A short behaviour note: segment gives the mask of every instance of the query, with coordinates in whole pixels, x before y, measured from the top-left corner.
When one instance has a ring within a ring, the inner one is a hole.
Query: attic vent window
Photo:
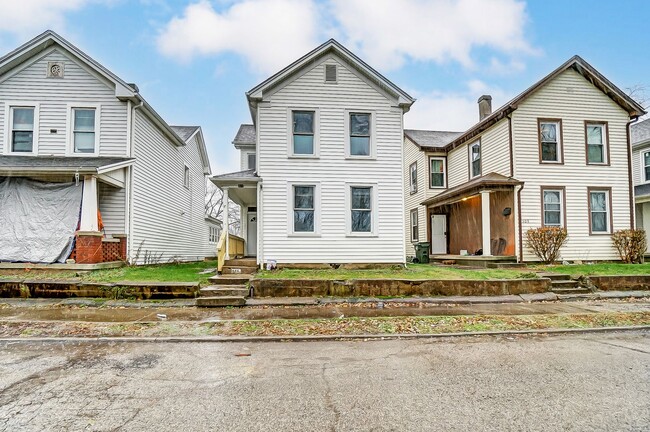
[[[50,78],[63,78],[64,74],[64,63],[60,62],[48,62],[47,77]]]
[[[326,65],[325,68],[325,82],[330,82],[335,83],[337,80],[337,66],[335,65]]]

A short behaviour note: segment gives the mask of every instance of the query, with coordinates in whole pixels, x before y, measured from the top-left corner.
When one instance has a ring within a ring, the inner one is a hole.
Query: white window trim
[[[539,144],[540,148],[539,149],[540,154],[539,159],[542,164],[563,164],[563,154],[562,131],[561,122],[557,121],[548,121],[540,120],[538,123],[538,131],[537,129]],[[556,152],[557,158],[556,160],[543,160],[542,149],[541,132],[541,128],[542,124],[554,124],[556,127],[556,144],[557,148]]]
[[[416,243],[419,242],[419,212],[417,208],[416,209],[412,209],[410,212],[410,229],[411,235],[410,233],[411,241],[412,243]],[[414,232],[413,228],[417,228],[416,232],[417,232],[418,237],[416,238],[413,237],[413,232]],[[415,215],[415,224],[412,222],[414,222],[413,215]]]
[[[346,235],[348,237],[378,237],[378,183],[345,183],[345,205]],[[371,232],[352,232],[351,227],[351,187],[371,187]]]
[[[650,153],[650,148],[645,148],[647,149],[642,149],[640,152],[640,167],[641,183],[650,183],[650,178],[646,178],[645,175],[645,154]]]
[[[67,122],[66,143],[67,141],[66,150],[66,156],[75,157],[95,157],[99,156],[100,134],[100,130],[101,104],[67,104]],[[92,153],[78,153],[74,151],[74,121],[73,110],[76,109],[95,109],[95,126],[94,124],[95,142],[94,148],[96,150]]]
[[[607,235],[612,233],[611,218],[612,217],[611,213],[610,190],[604,189],[593,188],[588,190],[588,209],[589,225],[591,228],[591,235]],[[605,199],[606,209],[605,213],[606,231],[594,231],[593,226],[592,219],[591,221],[593,210],[591,207],[591,193],[602,193],[605,195]]]
[[[320,156],[320,112],[319,108],[309,107],[291,107],[287,109],[287,152],[288,158],[303,159],[318,159]],[[293,149],[293,118],[292,113],[295,111],[314,111],[314,125],[313,123],[314,133],[313,154],[294,154]]]
[[[482,176],[482,168],[483,156],[481,140],[480,140],[475,141],[468,145],[468,158],[469,178],[472,179]],[[479,157],[480,165],[480,169],[478,174],[476,175],[473,174],[472,153],[472,148],[477,145],[479,146],[479,150],[480,158]]]
[[[38,156],[39,128],[39,121],[40,103],[28,101],[5,101],[5,121],[3,155]],[[12,122],[13,124],[12,108],[34,108],[34,124],[32,152],[12,152],[11,150]]]
[[[564,228],[565,213],[564,204],[565,202],[564,191],[561,189],[544,188],[542,191],[542,227],[557,227]],[[559,225],[550,225],[545,223],[545,217],[546,209],[545,211],[544,192],[559,192],[560,217],[560,221]]]
[[[416,194],[418,191],[418,172],[417,161],[416,161],[409,165],[409,178],[410,190],[410,194]],[[415,183],[413,180],[413,174],[415,170]]]
[[[374,160],[377,158],[376,151],[376,140],[377,142],[376,133],[376,111],[365,109],[346,109],[345,112],[344,122],[345,156],[346,159],[361,160]],[[370,150],[368,156],[350,155],[350,115],[354,113],[357,114],[370,114]]]
[[[603,162],[589,162],[589,155],[588,151],[589,147],[588,139],[588,135],[585,136],[587,153],[586,157],[588,165],[609,165],[608,153],[608,147],[609,145],[607,137],[608,137],[607,125],[606,123],[592,122],[586,122],[585,127],[585,134],[589,126],[599,126],[601,129],[602,138],[603,142]]]
[[[320,197],[321,193],[321,187],[320,182],[306,181],[292,181],[287,183],[287,232],[289,237],[320,237],[321,233],[320,229],[321,215],[321,201]],[[310,186],[314,187],[314,231],[310,232],[294,231],[294,199],[295,201],[294,188],[297,186]]]
[[[427,171],[429,188],[432,189],[447,189],[447,158],[438,156],[429,156],[428,161],[429,161],[428,166],[428,173]],[[443,186],[433,186],[431,180],[431,160],[442,160],[443,164]],[[482,153],[480,157],[482,158]],[[471,162],[470,165],[471,168]],[[471,160],[471,155],[470,158]]]
[[[208,232],[209,237],[209,241],[207,241],[211,244],[215,244],[218,243],[220,235],[220,231],[218,226],[209,226],[209,234]],[[214,234],[213,236],[213,232],[214,230]]]
[[[323,82],[326,84],[331,85],[338,84],[339,69],[339,65],[336,63],[324,63],[323,66]],[[336,79],[333,81],[329,81],[326,79],[327,73],[326,74],[327,66],[333,66],[335,67],[335,71]]]
[[[184,163],[183,174],[183,186],[187,189],[189,190],[191,186],[191,171],[189,166],[185,164]]]

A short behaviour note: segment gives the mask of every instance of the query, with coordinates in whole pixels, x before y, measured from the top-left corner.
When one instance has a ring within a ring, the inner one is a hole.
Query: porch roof
[[[635,196],[637,200],[641,200],[645,201],[649,199],[650,199],[650,184],[644,184],[640,185],[636,185],[634,188]]]
[[[131,165],[136,161],[132,158],[106,157],[63,157],[41,156],[28,156],[10,155],[0,157],[0,175],[11,176],[54,173],[59,174],[102,174]]]
[[[235,185],[238,183],[250,184],[259,182],[262,179],[256,174],[255,169],[251,169],[247,170],[241,171],[212,176],[211,181],[216,185],[220,187],[223,186],[228,186]]]
[[[436,207],[452,203],[458,200],[475,194],[483,190],[496,190],[513,188],[518,185],[523,185],[524,182],[493,172],[471,180],[467,182],[449,189],[441,193],[422,202],[421,205]]]

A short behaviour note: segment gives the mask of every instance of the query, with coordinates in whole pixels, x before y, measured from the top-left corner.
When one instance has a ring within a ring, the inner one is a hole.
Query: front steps
[[[551,292],[559,295],[576,294],[588,294],[592,292],[588,287],[582,286],[578,280],[572,279],[570,275],[554,273],[540,273],[538,276],[551,279]]]
[[[222,270],[222,274],[208,278],[212,285],[200,289],[199,296],[196,301],[196,305],[200,307],[213,307],[244,306],[250,293],[248,283],[257,269],[255,258],[242,258],[240,259],[225,260]]]

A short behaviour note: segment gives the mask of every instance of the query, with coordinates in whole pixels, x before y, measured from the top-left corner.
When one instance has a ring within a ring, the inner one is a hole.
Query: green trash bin
[[[415,245],[416,255],[416,257],[419,263],[429,263],[429,251],[430,243],[428,242],[420,242]]]

